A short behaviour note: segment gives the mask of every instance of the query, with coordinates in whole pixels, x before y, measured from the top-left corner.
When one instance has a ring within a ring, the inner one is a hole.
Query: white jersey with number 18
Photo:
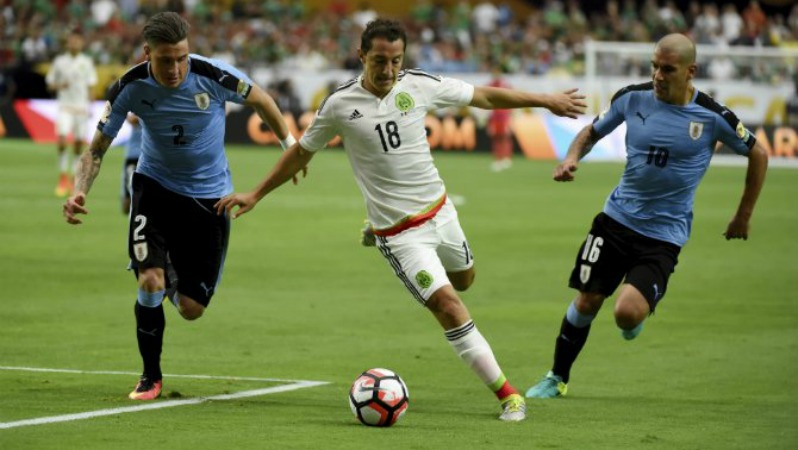
[[[382,100],[365,89],[360,76],[343,84],[327,97],[321,105],[313,122],[300,140],[300,145],[306,150],[315,152],[325,147],[328,142],[337,135],[341,137],[358,185],[365,199],[368,219],[375,229],[389,229],[435,207],[445,195],[445,186],[433,162],[426,134],[425,121],[428,111],[444,107],[468,105],[473,98],[474,87],[462,81],[434,76],[419,70],[403,70],[391,91]]]

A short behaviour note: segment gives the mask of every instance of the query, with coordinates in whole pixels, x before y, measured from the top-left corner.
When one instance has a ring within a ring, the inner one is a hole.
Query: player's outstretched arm
[[[747,240],[750,220],[756,203],[764,183],[768,165],[768,152],[758,141],[751,150],[748,156],[748,164],[743,194],[737,210],[735,214],[728,225],[724,235],[727,240],[734,239],[740,239]]]
[[[486,109],[508,109],[528,107],[545,107],[558,116],[576,118],[578,114],[584,114],[587,105],[584,101],[585,96],[578,93],[578,89],[571,89],[561,93],[549,94],[542,94],[497,87],[481,86],[475,88],[470,106]]]
[[[221,199],[214,205],[219,215],[224,211],[234,219],[252,209],[266,195],[293,177],[299,171],[307,166],[314,154],[301,147],[298,142],[286,150],[266,178],[252,191],[245,193],[233,193]],[[237,207],[236,211],[232,210]]]
[[[252,91],[244,104],[252,107],[263,121],[267,123],[270,129],[274,131],[280,141],[283,150],[287,150],[295,144],[296,140],[290,132],[279,108],[273,98],[266,92],[256,85],[252,85]],[[302,167],[303,179],[307,174],[307,167]],[[292,177],[294,185],[298,184],[298,176]]]
[[[584,127],[576,136],[570,145],[566,156],[560,164],[554,169],[553,178],[556,181],[573,181],[575,177],[574,174],[578,169],[578,163],[588,153],[599,139],[599,137],[591,124]]]
[[[73,194],[67,198],[63,206],[63,214],[68,223],[76,225],[83,223],[76,214],[89,214],[85,206],[86,197],[94,181],[99,173],[104,155],[110,146],[112,139],[97,130],[88,149],[82,153],[78,161],[75,176],[75,188]]]

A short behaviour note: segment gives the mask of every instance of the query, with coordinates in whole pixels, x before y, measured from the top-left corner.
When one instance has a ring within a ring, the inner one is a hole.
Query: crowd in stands
[[[724,46],[777,46],[798,41],[798,4],[786,15],[766,15],[755,0],[740,9],[732,3],[693,1],[683,11],[671,0],[610,0],[585,8],[578,0],[547,0],[528,3],[539,5],[529,14],[519,18],[505,2],[448,2],[448,8],[433,0],[413,0],[409,16],[402,18],[409,31],[407,64],[437,73],[488,71],[496,64],[506,73],[547,74],[582,74],[584,70],[584,43],[586,39],[633,42],[653,42],[669,32],[687,32],[697,43]],[[98,64],[128,64],[141,55],[140,31],[146,16],[158,11],[169,10],[181,12],[192,22],[191,51],[231,62],[245,70],[261,67],[281,67],[289,70],[360,69],[357,52],[361,30],[377,13],[366,1],[353,8],[354,2],[331,0],[324,9],[308,9],[300,0],[0,0],[0,66],[29,65],[50,61],[62,48],[62,39],[66,30],[79,28],[88,39],[87,51]],[[728,69],[720,65],[707,74],[720,78],[734,76]]]

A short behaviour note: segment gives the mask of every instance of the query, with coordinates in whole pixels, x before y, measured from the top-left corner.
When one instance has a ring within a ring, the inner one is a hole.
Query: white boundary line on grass
[[[183,375],[165,374],[165,376],[187,378],[274,382],[286,382],[291,384],[259,389],[236,392],[236,393],[177,400],[160,401],[127,407],[112,408],[86,412],[6,422],[0,422],[0,430],[33,425],[41,425],[87,419],[98,417],[180,406],[198,404],[213,400],[230,400],[284,392],[329,384],[325,381],[293,380],[266,378],[200,375]],[[141,375],[134,372],[108,371],[85,371],[79,370],[0,366],[0,370],[13,371],[43,372],[103,375]]]

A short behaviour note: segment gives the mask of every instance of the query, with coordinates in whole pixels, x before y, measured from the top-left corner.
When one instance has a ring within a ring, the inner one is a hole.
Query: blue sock
[[[592,322],[596,316],[594,315],[588,315],[580,313],[576,308],[575,301],[572,301],[567,310],[566,315],[566,320],[572,325],[577,328],[583,328],[589,326]]]
[[[150,293],[146,291],[140,287],[138,291],[137,302],[144,307],[155,308],[161,305],[165,294],[165,290],[161,290],[156,292]]]

